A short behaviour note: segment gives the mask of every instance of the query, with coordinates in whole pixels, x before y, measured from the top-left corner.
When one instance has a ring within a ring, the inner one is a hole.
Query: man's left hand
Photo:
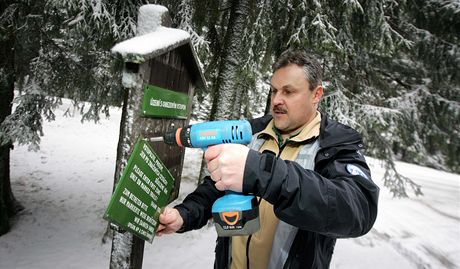
[[[212,180],[216,182],[215,186],[217,189],[222,191],[229,190],[237,192],[242,192],[243,180],[245,165],[249,149],[248,147],[238,144],[222,144],[209,147],[205,153],[205,159],[207,162],[207,167],[211,175]]]

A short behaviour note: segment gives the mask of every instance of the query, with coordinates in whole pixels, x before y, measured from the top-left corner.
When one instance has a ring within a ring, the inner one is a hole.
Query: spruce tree
[[[244,28],[237,28],[237,47],[231,47],[227,39],[233,32],[235,11],[239,1],[188,0],[184,1],[161,0],[152,2],[165,5],[170,11],[176,26],[185,29],[190,33],[212,92],[196,92],[198,104],[195,110],[216,108],[225,104],[233,104],[224,109],[233,118],[260,115],[269,91],[270,66],[279,54],[288,47],[299,47],[309,50],[323,61],[326,91],[321,109],[329,113],[333,118],[350,125],[363,133],[368,147],[365,154],[385,160],[386,168],[385,183],[397,197],[408,195],[405,189],[408,185],[420,194],[419,186],[395,171],[395,160],[402,160],[458,173],[460,169],[459,158],[459,74],[459,43],[460,7],[456,1],[423,0],[379,1],[288,0],[284,1],[270,0],[244,1]],[[30,145],[30,149],[37,149],[42,133],[41,126],[43,119],[52,120],[61,97],[72,98],[86,120],[97,120],[101,114],[108,114],[108,105],[121,105],[122,91],[119,82],[117,62],[108,51],[117,42],[134,35],[137,9],[144,1],[89,1],[63,0],[65,1],[5,1],[1,2],[0,31],[1,52],[0,69],[0,162],[0,206],[1,230],[6,230],[5,207],[10,210],[5,193],[12,197],[9,187],[9,152],[13,142]],[[235,58],[238,63],[226,77],[221,76]],[[16,109],[10,114],[14,88],[20,93],[15,97]],[[232,93],[225,97],[221,93],[230,89],[222,82],[230,80]],[[201,119],[209,119],[209,113],[200,113]],[[253,99],[262,106],[250,104]]]
[[[258,115],[260,110],[248,105],[251,98],[259,101],[267,96],[269,88],[266,83],[270,75],[270,65],[282,51],[290,47],[303,48],[318,56],[323,61],[326,91],[321,109],[337,120],[350,125],[363,133],[367,147],[366,154],[381,159],[387,171],[384,177],[385,184],[395,196],[407,196],[406,187],[412,188],[416,194],[422,193],[419,186],[399,173],[394,163],[397,159],[455,172],[459,171],[458,149],[459,132],[458,47],[459,5],[454,1],[390,0],[374,1],[290,0],[286,1],[260,0],[252,2],[245,29],[241,36],[243,57],[235,78],[241,99],[235,99],[236,108],[232,117]],[[206,49],[197,48],[204,66],[206,76],[212,89],[220,89],[216,84],[218,66],[225,54],[222,44],[229,21],[228,7],[232,1],[198,1],[189,0],[189,14],[187,28],[202,36],[201,43],[206,43]]]
[[[11,212],[20,207],[15,201],[10,189],[9,168],[9,151],[13,143],[27,144],[32,151],[38,149],[42,134],[42,119],[54,120],[54,110],[61,102],[61,97],[71,98],[82,114],[82,120],[98,120],[101,114],[108,114],[109,105],[121,105],[121,91],[119,72],[114,72],[118,67],[110,52],[110,48],[118,41],[126,39],[134,34],[137,9],[143,1],[84,1],[66,0],[62,1],[3,1],[1,5],[0,26],[1,57],[0,62],[1,73],[0,98],[1,102],[0,129],[0,206],[2,210],[0,214],[2,233],[8,227],[4,212]],[[12,114],[11,108],[15,89],[18,94],[13,99],[17,106]]]

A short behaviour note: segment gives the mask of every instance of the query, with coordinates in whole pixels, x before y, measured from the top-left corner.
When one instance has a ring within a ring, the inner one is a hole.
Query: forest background
[[[207,81],[207,89],[198,89],[195,94],[193,120],[248,118],[264,114],[269,100],[269,82],[272,62],[288,47],[304,48],[319,57],[324,68],[325,94],[320,108],[333,118],[354,127],[364,135],[367,148],[365,154],[385,161],[386,171],[384,178],[385,185],[397,197],[407,196],[407,186],[417,193],[423,192],[419,186],[396,171],[394,161],[399,160],[456,173],[460,173],[460,126],[459,51],[460,2],[453,0],[360,1],[356,0],[333,1],[271,0],[212,0],[154,1],[58,0],[16,1],[7,0],[0,3],[0,235],[9,229],[8,219],[21,209],[11,190],[9,175],[9,156],[13,143],[26,144],[33,150],[39,148],[43,120],[54,120],[54,112],[63,97],[72,99],[82,114],[82,120],[99,120],[102,115],[108,115],[110,106],[121,106],[124,92],[120,76],[121,61],[109,52],[113,45],[135,35],[138,6],[149,3],[161,4],[169,9],[174,26],[189,32]],[[13,101],[17,107],[12,110]]]

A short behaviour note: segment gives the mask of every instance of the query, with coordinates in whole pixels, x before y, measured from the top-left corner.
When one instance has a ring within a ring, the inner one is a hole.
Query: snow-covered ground
[[[12,228],[9,233],[0,237],[0,268],[108,268],[111,243],[103,244],[101,240],[107,225],[102,216],[111,195],[120,117],[120,109],[111,109],[111,119],[104,119],[98,124],[90,123],[80,124],[80,116],[65,118],[61,116],[66,104],[57,111],[57,121],[45,123],[41,149],[37,152],[29,152],[26,147],[16,147],[11,156],[11,168],[12,186],[16,197],[26,208],[20,215],[12,220]],[[460,268],[460,176],[410,164],[398,163],[398,169],[404,175],[410,177],[423,187],[424,196],[405,199],[393,199],[387,190],[382,186],[378,218],[373,230],[366,236],[356,239],[338,240],[331,268]],[[144,255],[144,268],[212,268],[216,231],[210,226],[198,231],[155,238],[152,244],[146,243]],[[197,176],[201,150],[186,150],[185,168],[179,200],[194,189],[193,179]],[[375,181],[380,185],[383,172],[378,161],[369,159]]]

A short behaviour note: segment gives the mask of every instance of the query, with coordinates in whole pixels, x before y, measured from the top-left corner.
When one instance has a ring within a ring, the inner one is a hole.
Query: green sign
[[[144,89],[144,93],[142,107],[142,116],[151,116],[165,118],[163,117],[186,119],[188,115],[188,105],[189,99],[187,94],[182,93],[169,90],[161,88],[156,86],[150,85],[146,85]]]
[[[138,139],[120,180],[117,185],[104,215],[105,219],[131,232],[141,238],[151,243],[159,223],[159,216],[163,208],[165,207],[174,184],[174,179],[168,170],[160,160],[149,144],[142,139]]]

